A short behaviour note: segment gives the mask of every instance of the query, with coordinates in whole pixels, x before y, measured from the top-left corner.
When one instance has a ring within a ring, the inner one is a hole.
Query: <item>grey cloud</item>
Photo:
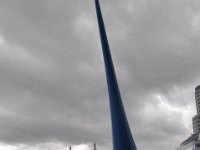
[[[96,140],[103,149],[109,149],[111,145],[111,132],[109,110],[106,83],[104,69],[93,1],[70,0],[66,1],[60,0],[56,1],[50,0],[35,1],[25,0],[17,0],[13,2],[4,0],[0,2],[0,33],[8,47],[0,47],[0,127],[0,142],[12,144],[36,144],[50,141],[54,139],[63,143],[86,143]],[[200,5],[198,1],[181,0],[171,1],[140,1],[136,0],[132,1],[113,0],[107,1],[101,0],[102,8],[117,74],[128,118],[139,149],[155,150],[160,149],[165,150],[172,149],[189,134],[183,118],[183,113],[170,110],[163,110],[158,101],[150,95],[162,95],[166,104],[184,109],[185,107],[194,105],[193,88],[199,81],[200,65],[199,54],[199,27],[198,12]]]

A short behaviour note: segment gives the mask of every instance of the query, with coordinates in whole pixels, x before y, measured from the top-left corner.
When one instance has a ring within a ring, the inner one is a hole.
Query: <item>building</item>
[[[93,150],[97,150],[96,145],[96,143],[94,141]]]
[[[93,150],[97,150],[97,147],[95,141],[93,144]],[[69,149],[70,150],[72,150],[72,146],[70,144]],[[49,148],[49,150],[50,150],[50,149]]]
[[[192,118],[193,126],[193,133],[197,133],[200,132],[200,85],[196,87],[195,90],[195,97],[196,103],[197,115],[196,115]]]
[[[181,143],[179,148],[176,150],[200,150],[200,85],[195,88],[195,97],[196,105],[197,115],[196,115],[192,118],[193,130],[193,134],[191,134],[191,136]]]

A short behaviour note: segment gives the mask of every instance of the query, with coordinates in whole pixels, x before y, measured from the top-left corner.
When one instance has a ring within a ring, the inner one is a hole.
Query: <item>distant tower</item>
[[[97,150],[95,141],[94,143],[94,147],[93,150]]]
[[[195,99],[196,103],[197,115],[196,115],[192,118],[193,128],[193,134],[181,143],[179,148],[176,150],[200,150],[200,85],[195,88]]]
[[[114,66],[112,60],[110,49],[107,37],[103,19],[99,2],[99,0],[95,0],[95,2],[97,17],[101,42],[103,55],[104,59],[105,67],[107,82],[109,96],[110,108],[111,115],[112,129],[113,146],[113,150],[137,150],[134,140],[132,136],[131,132],[126,116],[118,85],[117,79],[115,73]]]
[[[70,145],[69,150],[71,150],[72,149]]]
[[[192,118],[193,126],[193,132],[194,134],[200,132],[200,85],[196,87],[195,90],[195,95],[196,105],[197,115],[196,115]]]

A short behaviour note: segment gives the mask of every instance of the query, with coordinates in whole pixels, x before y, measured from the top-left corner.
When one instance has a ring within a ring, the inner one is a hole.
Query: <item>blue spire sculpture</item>
[[[120,92],[117,81],[110,51],[109,44],[107,38],[106,32],[103,19],[99,2],[99,0],[95,0],[96,11],[99,28],[99,30],[101,42],[103,54],[105,66],[106,76],[110,103],[110,107],[112,127],[113,148],[113,150],[137,150],[134,140],[132,136],[131,132],[126,116],[121,97]]]

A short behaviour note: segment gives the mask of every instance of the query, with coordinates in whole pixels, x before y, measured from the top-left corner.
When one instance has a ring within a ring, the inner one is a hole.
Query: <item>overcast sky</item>
[[[74,145],[73,150],[91,150],[92,142],[96,141],[99,150],[112,150],[110,115],[106,82],[94,4],[94,0],[0,0],[0,150],[45,150],[49,148],[53,150],[67,150],[69,145]],[[101,0],[101,5],[114,62],[122,97],[133,136],[139,150],[173,150],[192,133],[192,123],[191,119],[196,113],[194,94],[194,89],[200,82],[200,0]]]

